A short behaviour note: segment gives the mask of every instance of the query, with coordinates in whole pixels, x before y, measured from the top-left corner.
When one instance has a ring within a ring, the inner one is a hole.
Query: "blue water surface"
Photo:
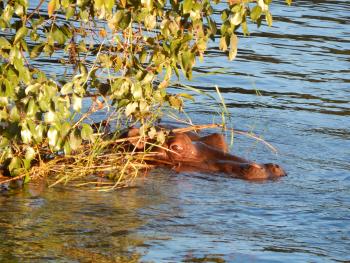
[[[145,178],[140,178],[137,187],[114,192],[100,193],[62,187],[46,189],[39,185],[24,191],[0,195],[0,262],[223,262],[350,262],[350,52],[350,4],[348,0],[317,1],[297,0],[291,8],[282,3],[273,3],[274,24],[272,28],[250,26],[250,37],[240,37],[238,57],[232,62],[212,44],[203,63],[196,63],[193,85],[216,97],[215,84],[219,87],[231,116],[227,123],[238,129],[254,131],[279,150],[275,155],[268,147],[247,137],[236,135],[231,150],[235,154],[261,162],[277,162],[288,170],[288,176],[277,181],[253,182],[234,179],[221,175],[194,173],[180,173],[158,169]],[[195,124],[204,124],[221,121],[217,105],[208,97],[194,93],[196,103],[188,103],[187,113]],[[55,70],[55,62],[47,59],[47,67]],[[175,85],[173,91],[180,90]]]

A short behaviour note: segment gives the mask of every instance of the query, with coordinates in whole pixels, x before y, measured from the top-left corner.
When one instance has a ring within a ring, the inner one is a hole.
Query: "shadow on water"
[[[350,6],[349,1],[307,1],[297,0],[291,8],[279,3],[273,5],[274,25],[270,28],[255,29],[252,25],[250,37],[240,37],[238,56],[233,63],[227,61],[226,55],[210,45],[205,61],[196,65],[193,85],[216,97],[214,86],[218,85],[230,113],[233,126],[254,131],[278,148],[279,155],[272,154],[267,148],[244,137],[235,137],[231,151],[247,158],[264,162],[276,162],[282,164],[288,172],[288,177],[275,181],[256,183],[205,174],[175,174],[170,171],[156,170],[146,179],[141,178],[136,188],[107,193],[69,189],[62,187],[38,189],[30,188],[21,192],[12,191],[0,194],[0,262],[225,262],[305,262],[350,261],[350,168],[349,164],[350,148],[350,91],[349,87],[350,37],[349,30]],[[206,123],[216,118],[212,115],[218,108],[213,101],[202,95],[193,94],[197,100],[196,104],[190,103],[187,112],[195,123]],[[57,64],[57,58],[43,57],[35,64],[58,76],[64,76],[65,68]]]

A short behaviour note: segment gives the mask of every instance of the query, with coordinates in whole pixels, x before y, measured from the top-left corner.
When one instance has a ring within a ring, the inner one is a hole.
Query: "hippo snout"
[[[278,177],[287,176],[287,174],[286,172],[280,165],[272,163],[268,163],[264,165],[266,170],[271,174],[271,177]]]

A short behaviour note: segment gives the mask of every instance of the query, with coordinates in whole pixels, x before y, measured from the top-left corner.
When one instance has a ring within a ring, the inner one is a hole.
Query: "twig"
[[[276,148],[266,141],[257,135],[250,132],[248,132],[241,130],[230,128],[225,127],[221,124],[206,124],[204,125],[193,125],[188,127],[172,129],[171,131],[175,133],[183,133],[191,131],[197,131],[205,129],[222,128],[220,129],[231,131],[234,133],[252,138],[263,143],[264,144],[274,152],[277,153],[278,151]],[[141,136],[136,136],[125,138],[115,140],[114,143],[126,142],[127,141],[135,139],[139,139],[143,138],[146,139],[149,137],[140,135]]]
[[[232,132],[237,134],[246,136],[254,139],[263,143],[274,152],[277,153],[278,151],[277,149],[265,140],[260,137],[257,135],[250,132],[242,131],[244,130],[239,130],[231,128],[224,127],[223,125],[219,124],[209,124],[207,125],[194,125],[190,127],[173,129],[172,131],[176,133],[183,133],[191,131],[195,131],[212,128],[221,128],[224,130],[232,131]]]
[[[26,19],[27,20],[28,20],[33,16],[35,12],[39,11],[39,10],[41,6],[45,1],[46,0],[41,0],[37,7],[33,11]]]
[[[18,180],[26,176],[26,174],[22,174],[24,175],[20,175],[6,180],[0,181],[0,185],[3,184],[13,181]]]

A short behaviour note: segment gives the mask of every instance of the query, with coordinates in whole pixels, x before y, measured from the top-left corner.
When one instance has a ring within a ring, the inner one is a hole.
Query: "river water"
[[[231,115],[230,124],[239,129],[252,130],[262,136],[280,151],[275,155],[265,146],[245,137],[235,136],[231,151],[244,157],[263,162],[272,161],[281,164],[288,172],[288,176],[279,180],[258,183],[234,179],[221,175],[175,173],[167,170],[156,170],[145,178],[140,178],[137,187],[108,193],[85,191],[60,186],[48,189],[41,185],[0,195],[0,262],[288,262],[341,262],[350,261],[350,37],[350,4],[348,0],[321,1],[299,0],[291,8],[281,4],[273,4],[274,24],[272,28],[251,28],[251,36],[240,38],[238,56],[234,62],[228,62],[225,56],[215,48],[211,48],[205,61],[197,65],[192,84],[216,96],[213,86],[218,85]],[[215,113],[217,107],[205,96],[195,94],[198,104],[190,104],[187,112],[195,123],[209,123],[220,120]],[[53,69],[55,64],[47,62]]]

